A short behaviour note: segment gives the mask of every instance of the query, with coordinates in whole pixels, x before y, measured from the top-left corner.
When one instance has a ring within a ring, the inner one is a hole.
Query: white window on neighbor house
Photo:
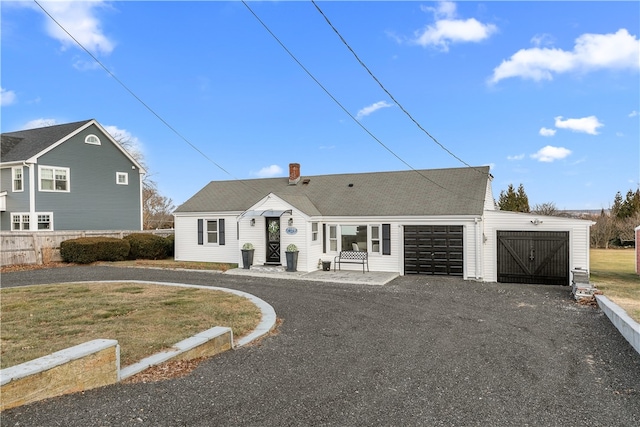
[[[69,168],[52,167],[44,166],[39,166],[39,191],[65,192],[69,192]]]
[[[12,170],[12,183],[13,181],[12,190],[14,192],[22,192],[24,187],[23,182],[23,169],[22,165],[17,167],[13,167]]]
[[[370,238],[371,248],[370,252],[375,253],[380,253],[380,226],[378,225],[373,225],[371,226],[370,227]]]
[[[330,225],[329,228],[329,234],[328,238],[329,244],[329,250],[334,252],[338,250],[337,245],[337,226],[335,225]]]
[[[37,214],[37,229],[40,230],[52,230],[52,213],[41,213]]]
[[[11,228],[13,231],[28,230],[30,229],[30,215],[27,213],[15,213],[11,215],[12,221]]]
[[[90,134],[85,137],[85,143],[93,145],[100,145],[101,143],[100,139],[95,135],[94,134]]]
[[[313,222],[311,225],[312,239],[313,242],[318,241],[319,233],[318,228],[318,224],[317,222]]]
[[[128,173],[124,172],[116,172],[116,183],[119,185],[128,185]]]

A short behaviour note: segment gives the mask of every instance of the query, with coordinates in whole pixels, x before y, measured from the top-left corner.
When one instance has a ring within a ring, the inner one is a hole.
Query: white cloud
[[[630,117],[630,118],[638,116],[638,111],[634,110],[630,113],[629,113],[628,117]]]
[[[542,136],[549,137],[554,136],[557,131],[556,130],[543,127],[539,130],[539,134]]]
[[[282,175],[283,169],[277,165],[271,165],[261,169],[256,173],[252,173],[255,175],[261,178],[265,178],[277,176]]]
[[[530,157],[538,160],[542,162],[551,162],[562,159],[570,155],[571,151],[565,148],[561,147],[545,146],[536,153],[531,155]]]
[[[436,20],[433,25],[428,25],[425,29],[416,32],[413,42],[424,47],[431,46],[439,47],[442,51],[448,51],[450,44],[461,42],[478,42],[484,40],[497,31],[497,27],[492,24],[484,24],[473,18],[465,19],[455,19],[456,15],[456,3],[444,1],[439,3],[437,8],[426,7],[422,9],[433,13]]]
[[[116,126],[111,125],[103,126],[106,131],[129,152],[135,159],[139,160],[143,159],[144,148],[141,141],[129,131],[125,129],[121,129]]]
[[[61,25],[80,43],[91,52],[95,54],[109,54],[114,48],[114,42],[105,35],[101,27],[101,23],[96,15],[97,9],[105,6],[104,1],[56,1],[43,3],[44,7],[51,16]],[[65,49],[71,46],[75,46],[75,42],[69,37],[69,35],[47,16],[46,19],[46,30],[48,35],[60,41]]]
[[[572,71],[585,72],[601,69],[640,69],[640,41],[625,29],[620,29],[616,33],[604,34],[583,34],[576,39],[574,49],[570,51],[554,48],[544,48],[536,47],[528,49],[521,49],[494,69],[494,73],[488,82],[495,83],[505,78],[518,77],[537,81],[544,80],[552,80],[553,75]]]
[[[6,90],[5,88],[0,88],[0,106],[7,106],[13,104],[16,100],[16,96],[15,92],[10,90]]]
[[[385,101],[380,101],[373,104],[363,108],[359,110],[356,116],[357,119],[359,120],[364,117],[369,115],[378,110],[383,108],[392,107],[393,105],[394,104],[390,104]]]
[[[597,128],[604,126],[597,118],[596,116],[592,116],[576,119],[569,119],[563,120],[563,116],[556,116],[555,119],[555,127],[563,129],[568,129],[575,132],[581,132],[593,135],[598,135]]]
[[[553,45],[554,41],[554,38],[550,35],[545,33],[543,34],[536,34],[533,38],[532,36],[531,43],[536,47]]]
[[[57,124],[57,121],[55,119],[51,119],[39,118],[40,119],[35,119],[28,122],[23,126],[23,130],[33,129],[38,128],[52,126]]]
[[[507,160],[513,161],[516,160],[521,160],[526,156],[523,154],[518,154],[520,155],[507,156]]]

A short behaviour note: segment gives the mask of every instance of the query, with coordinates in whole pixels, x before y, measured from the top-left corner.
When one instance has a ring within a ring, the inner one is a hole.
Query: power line
[[[251,8],[244,0],[241,1],[250,12],[265,29],[277,42],[285,51],[305,72],[345,113],[359,126],[380,145],[400,161],[412,170],[436,186],[448,192],[473,200],[479,200],[458,194],[436,182],[426,176],[412,166],[381,141],[354,116],[336,99],[297,58],[270,29]]]
[[[322,15],[327,23],[337,35],[343,43],[353,55],[360,64],[376,82],[382,89],[394,102],[400,108],[402,112],[406,114],[413,123],[432,140],[446,152],[460,162],[476,171],[477,169],[466,162],[456,155],[442,144],[425,129],[402,105],[386,88],[360,58],[343,37],[316,3],[315,0],[310,0],[320,14]]]
[[[132,96],[159,120],[176,135],[207,160],[217,167],[219,169],[234,179],[241,182],[246,186],[257,192],[258,191],[233,175],[228,171],[209,157],[171,125],[152,108],[137,95],[123,82],[113,73],[94,55],[81,43],[60,23],[36,0],[34,1],[50,19],[54,22],[105,71]]]

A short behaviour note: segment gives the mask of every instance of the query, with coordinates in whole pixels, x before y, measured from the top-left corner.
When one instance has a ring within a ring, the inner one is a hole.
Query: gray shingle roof
[[[19,131],[4,133],[1,134],[0,148],[0,162],[6,162],[23,161],[28,159],[41,152],[58,141],[92,120],[85,120],[77,122]]]
[[[393,216],[458,215],[482,215],[489,176],[489,167],[459,168],[327,175],[305,176],[295,185],[289,185],[288,177],[278,178],[223,181],[212,181],[177,209],[175,213],[245,211],[268,194],[273,193],[308,215],[341,216]]]

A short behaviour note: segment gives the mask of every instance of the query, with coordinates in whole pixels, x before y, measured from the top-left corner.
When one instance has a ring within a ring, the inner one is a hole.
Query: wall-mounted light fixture
[[[293,218],[289,218],[288,222],[288,226],[292,226],[293,224]]]
[[[539,225],[543,223],[544,222],[540,220],[536,218],[536,219],[529,221],[534,225]]]
[[[252,218],[250,221],[250,224],[253,228],[255,225],[255,218]]]

